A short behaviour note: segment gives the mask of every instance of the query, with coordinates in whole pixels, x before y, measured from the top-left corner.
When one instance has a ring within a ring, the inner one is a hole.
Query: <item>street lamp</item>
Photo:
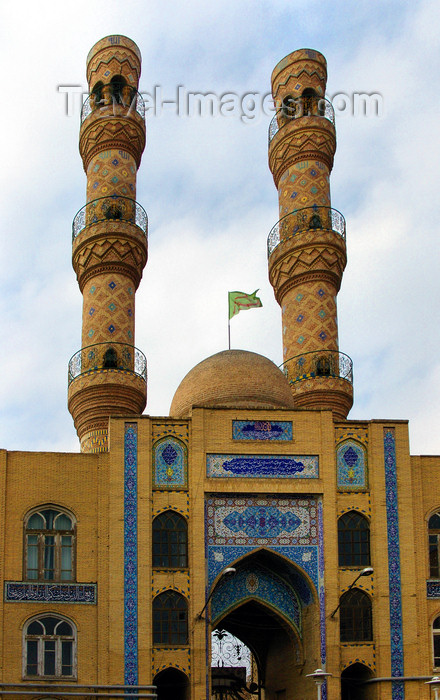
[[[434,692],[434,700],[440,700],[440,677],[438,676],[434,676],[431,680],[426,682],[425,684],[432,685]]]
[[[203,614],[212,596],[223,577],[235,574],[237,570],[233,567],[226,567],[221,573],[216,583],[213,587],[206,601],[204,606],[201,611],[197,616],[197,619],[202,619]]]
[[[319,668],[314,671],[314,672],[310,674],[306,674],[306,677],[314,678],[317,688],[317,700],[321,700],[322,696],[321,688],[323,684],[327,677],[332,676],[332,674],[326,672]]]
[[[361,577],[366,576],[372,575],[374,571],[372,567],[365,567],[358,575],[354,580],[349,587],[346,592],[350,591],[351,589]],[[339,604],[331,614],[330,616],[332,619],[339,608],[341,604],[341,599],[339,603]]]

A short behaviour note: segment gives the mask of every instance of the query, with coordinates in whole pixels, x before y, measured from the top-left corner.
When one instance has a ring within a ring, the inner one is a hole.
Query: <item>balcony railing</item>
[[[343,379],[353,384],[353,363],[350,357],[338,351],[332,350],[321,350],[308,352],[291,358],[285,362],[280,366],[290,383],[302,381],[306,379],[331,377]]]
[[[268,257],[273,252],[280,242],[293,237],[302,232],[310,230],[324,230],[333,231],[345,240],[346,234],[345,218],[339,211],[329,207],[319,206],[313,206],[295,210],[278,221],[269,233],[267,243]]]
[[[86,227],[101,221],[114,221],[118,220],[132,223],[139,227],[147,237],[148,227],[148,218],[146,213],[142,206],[134,200],[127,197],[116,195],[98,198],[89,202],[78,211],[74,218],[72,226],[72,240],[74,241],[81,231]]]
[[[87,98],[83,104],[81,112],[81,124],[93,112],[103,108],[107,108],[104,116],[109,116],[108,108],[113,106],[113,111],[112,116],[120,116],[120,111],[117,107],[123,107],[127,108],[127,114],[124,116],[129,116],[131,112],[136,111],[145,120],[145,103],[140,93],[133,89],[128,88],[127,94],[123,96],[122,94],[101,96],[93,93]]]
[[[300,97],[292,99],[275,114],[270,123],[268,137],[269,144],[280,129],[293,120],[303,117],[308,117],[312,116],[323,117],[335,125],[335,119],[333,107],[330,101],[325,98],[316,96],[317,97]]]
[[[68,384],[81,375],[89,372],[103,370],[119,370],[132,372],[138,376],[146,382],[147,378],[147,363],[144,354],[138,349],[131,345],[117,342],[108,342],[87,346],[78,351],[71,357],[68,367]]]

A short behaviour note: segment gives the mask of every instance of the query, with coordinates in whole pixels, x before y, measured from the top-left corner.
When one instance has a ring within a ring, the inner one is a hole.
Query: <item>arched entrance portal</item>
[[[369,700],[373,698],[373,687],[371,684],[367,685],[363,685],[364,682],[372,678],[373,674],[369,668],[360,663],[355,663],[345,669],[341,674],[341,700]]]
[[[305,574],[296,566],[270,550],[260,549],[233,563],[237,574],[221,579],[212,596],[211,613],[212,629],[225,629],[244,643],[251,650],[257,670],[257,687],[252,687],[253,695],[249,696],[244,688],[229,697],[262,697],[266,700],[278,700],[282,698],[303,698],[308,696],[311,682],[304,675],[320,666],[320,617],[315,588]]]
[[[170,667],[158,673],[154,678],[153,683],[157,688],[157,696],[158,700],[190,700],[189,682],[187,676],[182,672],[177,669]]]

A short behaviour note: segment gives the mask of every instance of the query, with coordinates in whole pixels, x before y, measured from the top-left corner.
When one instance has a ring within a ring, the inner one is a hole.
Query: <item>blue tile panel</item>
[[[386,500],[388,551],[389,589],[390,613],[391,664],[391,676],[404,676],[404,671],[401,592],[400,554],[399,535],[398,500],[395,441],[395,433],[394,428],[384,428],[384,452]],[[392,683],[392,700],[403,700],[405,692],[403,683],[397,681]]]
[[[366,450],[361,444],[354,440],[346,440],[337,447],[337,473],[338,489],[342,491],[353,491],[366,490],[368,487]]]
[[[264,455],[211,454],[207,454],[207,476],[218,478],[244,477],[265,478],[291,478],[302,479],[319,477],[319,463],[318,456]]]
[[[436,599],[436,598],[440,598],[440,581],[432,581],[428,580],[427,583],[427,598]]]
[[[292,421],[258,421],[232,420],[232,435],[234,440],[249,440],[253,441],[257,440],[272,441],[292,441]]]
[[[306,495],[286,496],[262,495],[239,495],[217,494],[205,498],[205,528],[206,556],[208,567],[207,596],[216,578],[223,569],[261,548],[265,548],[284,557],[297,566],[297,574],[291,581],[302,607],[311,603],[312,597],[309,578],[317,589],[320,611],[321,647],[321,663],[325,663],[325,611],[323,550],[322,503],[320,497]],[[270,587],[268,583],[265,589],[268,602],[276,608],[279,604],[278,592],[274,589],[272,601],[270,597]]]
[[[233,577],[224,577],[219,583],[212,598],[211,609],[211,617],[213,624],[239,603],[251,599],[267,603],[270,607],[275,608],[293,625],[301,637],[301,606],[300,601],[294,589],[290,586],[276,573],[257,565],[241,566]]]
[[[124,439],[124,684],[129,685],[138,685],[138,620],[137,607],[138,603],[137,596],[137,423],[126,423]]]
[[[175,489],[187,487],[187,450],[185,445],[178,439],[171,437],[167,437],[155,443],[153,450],[153,486],[156,488],[166,488]]]
[[[4,598],[5,602],[40,602],[92,604],[96,604],[97,600],[97,589],[96,584],[58,583],[38,583],[16,582],[5,581]]]

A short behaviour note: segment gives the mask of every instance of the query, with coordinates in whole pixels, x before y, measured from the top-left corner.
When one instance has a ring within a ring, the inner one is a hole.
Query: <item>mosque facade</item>
[[[0,452],[1,487],[0,570],[3,581],[0,693],[24,697],[154,697],[177,700],[242,698],[264,700],[419,700],[434,697],[437,685],[429,682],[440,670],[440,456],[410,456],[407,421],[348,419],[353,400],[352,360],[339,350],[336,303],[346,261],[345,217],[332,206],[329,183],[336,146],[334,112],[325,97],[326,61],[318,51],[301,49],[285,57],[272,72],[272,88],[276,111],[269,129],[269,162],[279,200],[279,218],[268,237],[269,277],[282,313],[283,367],[256,353],[230,349],[203,360],[180,382],[166,418],[143,415],[147,396],[146,358],[135,345],[135,296],[148,257],[146,212],[136,200],[136,177],[145,144],[145,107],[138,91],[141,61],[139,48],[125,36],[100,39],[87,56],[89,96],[82,109],[79,147],[87,179],[86,202],[73,221],[72,260],[83,302],[81,347],[69,362],[68,404],[80,442],[81,453]],[[252,652],[249,668],[225,661],[211,670],[211,645],[228,632]]]

